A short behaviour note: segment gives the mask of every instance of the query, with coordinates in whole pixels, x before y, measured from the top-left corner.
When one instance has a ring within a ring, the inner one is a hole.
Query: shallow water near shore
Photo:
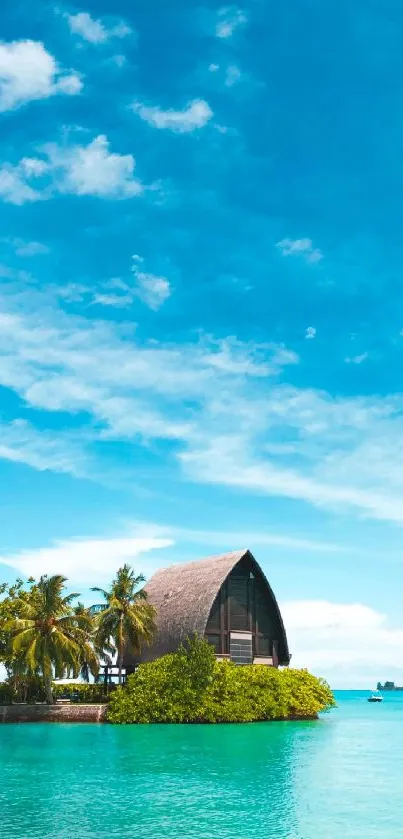
[[[95,839],[101,836],[143,839],[290,839],[394,839],[402,833],[401,791],[403,787],[403,693],[386,694],[382,705],[370,705],[361,691],[336,693],[339,708],[315,722],[209,726],[116,726],[88,724],[12,724],[0,726],[0,837],[10,839]]]

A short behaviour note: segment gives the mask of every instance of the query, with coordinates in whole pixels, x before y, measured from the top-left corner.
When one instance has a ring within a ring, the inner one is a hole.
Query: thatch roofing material
[[[247,549],[209,557],[198,561],[173,566],[157,571],[145,586],[149,601],[157,610],[158,633],[151,647],[143,647],[141,661],[148,661],[175,650],[185,638],[195,633],[203,637],[213,603],[222,585],[235,566],[246,557],[253,557]],[[284,649],[288,655],[287,644],[280,613],[273,594],[274,603],[284,635]]]

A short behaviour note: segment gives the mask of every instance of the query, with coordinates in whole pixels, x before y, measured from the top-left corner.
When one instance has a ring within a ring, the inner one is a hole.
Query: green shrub
[[[27,703],[40,702],[45,700],[45,694],[42,681],[39,676],[26,674],[24,675],[12,676],[5,682],[0,684],[0,704],[7,704],[15,702],[20,703]]]
[[[53,696],[55,700],[62,696],[65,698],[71,698],[80,703],[105,703],[109,698],[105,692],[105,686],[102,684],[90,684],[82,682],[84,683],[72,684],[61,684],[53,683],[52,688]]]
[[[0,684],[0,705],[6,705],[11,704],[14,698],[14,691],[11,685],[5,681]]]
[[[25,702],[29,703],[45,701],[45,694],[41,679],[36,676],[29,676],[22,679],[22,684],[18,684],[15,688],[11,682],[0,683],[0,705],[9,704],[13,702]],[[53,683],[52,690],[55,701],[62,696],[68,698],[70,697],[80,703],[105,703],[110,698],[105,693],[105,689],[103,684],[89,684],[85,683],[65,685]]]
[[[216,661],[213,650],[207,642],[194,639],[177,652],[140,666],[134,675],[130,676],[126,688],[117,690],[111,697],[108,712],[109,722],[120,723],[246,722],[269,720],[316,718],[317,714],[334,706],[334,699],[328,684],[303,670],[279,670],[261,665],[237,666],[229,661]]]

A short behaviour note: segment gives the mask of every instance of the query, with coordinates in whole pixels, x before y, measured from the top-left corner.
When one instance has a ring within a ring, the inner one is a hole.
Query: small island
[[[378,680],[377,687],[377,691],[383,692],[388,691],[403,691],[403,686],[398,686],[392,681],[387,681],[383,684],[379,681]]]

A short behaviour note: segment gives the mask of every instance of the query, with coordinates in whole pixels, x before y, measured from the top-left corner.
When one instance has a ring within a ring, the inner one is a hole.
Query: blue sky
[[[119,564],[127,560],[147,575],[161,565],[248,546],[266,570],[283,608],[295,662],[328,677],[334,686],[370,686],[377,677],[403,679],[402,557],[403,539],[403,329],[401,208],[403,180],[402,53],[399,39],[403,18],[400,3],[294,0],[285,7],[256,0],[237,5],[90,0],[83,6],[4,2],[0,70],[0,577],[61,571],[87,596],[91,584],[106,584]]]

